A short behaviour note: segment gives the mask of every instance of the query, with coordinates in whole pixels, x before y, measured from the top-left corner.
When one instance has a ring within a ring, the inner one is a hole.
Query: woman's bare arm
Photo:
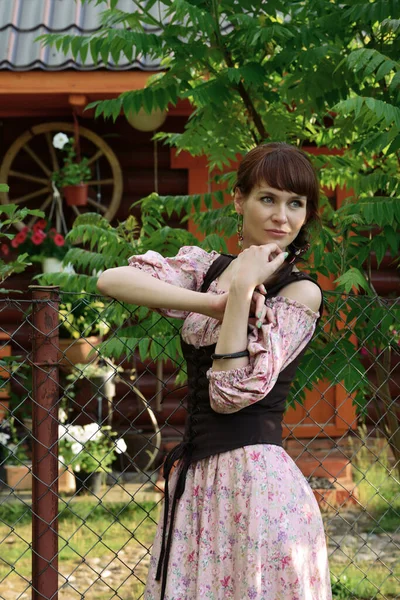
[[[134,267],[127,266],[110,269],[101,274],[97,283],[97,287],[102,294],[124,302],[152,308],[161,308],[200,313],[215,318],[222,318],[228,294],[219,295],[207,294],[193,291],[164,282]]]

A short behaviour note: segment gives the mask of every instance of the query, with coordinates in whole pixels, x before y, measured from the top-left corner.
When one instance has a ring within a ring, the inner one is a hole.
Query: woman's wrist
[[[244,301],[251,301],[252,296],[255,288],[255,285],[244,280],[243,279],[233,278],[230,285],[229,295],[233,297],[236,296],[240,298]]]

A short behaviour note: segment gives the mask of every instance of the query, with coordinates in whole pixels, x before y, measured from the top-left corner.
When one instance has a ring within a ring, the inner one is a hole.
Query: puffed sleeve
[[[158,279],[168,283],[194,291],[199,291],[203,283],[204,277],[209,268],[218,255],[215,251],[207,252],[200,247],[192,246],[183,246],[175,257],[164,257],[160,254],[154,251],[149,251],[142,255],[136,255],[129,258],[128,261],[129,266],[140,269]],[[185,319],[188,314],[187,312],[168,309],[161,309],[157,311],[166,316]]]
[[[275,325],[270,323],[262,326],[260,330],[251,325],[248,340],[248,348],[250,355],[250,363],[245,367],[224,371],[208,371],[210,403],[213,410],[219,413],[231,413],[236,412],[264,398],[271,390],[275,384],[280,372],[294,360],[309,342],[314,332],[317,319],[319,315],[297,301],[281,296],[277,296],[267,301],[267,305],[273,310],[275,318]]]

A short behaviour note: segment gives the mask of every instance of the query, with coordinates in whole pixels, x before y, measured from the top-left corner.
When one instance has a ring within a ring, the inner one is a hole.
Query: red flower
[[[25,232],[21,231],[15,236],[16,241],[17,239],[18,244],[23,243],[26,239],[27,236]]]
[[[55,245],[60,246],[64,246],[65,242],[65,240],[63,236],[61,234],[57,233],[54,236],[54,241]]]
[[[46,237],[46,236],[43,231],[39,232],[40,231],[37,231],[33,233],[31,240],[33,244],[37,245],[41,245]]]
[[[25,233],[21,231],[14,237],[11,243],[12,247],[15,248],[16,248],[26,240],[26,233]]]
[[[6,243],[5,245],[4,242],[1,246],[1,250],[2,254],[7,255],[9,254],[9,248]]]
[[[29,230],[29,228],[30,227],[26,226],[21,230],[21,233],[23,233],[27,234]]]
[[[47,225],[47,221],[44,219],[39,219],[33,226],[33,231],[36,232],[39,230],[44,230]]]

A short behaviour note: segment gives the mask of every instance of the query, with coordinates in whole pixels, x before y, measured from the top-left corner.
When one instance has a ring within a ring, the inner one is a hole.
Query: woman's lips
[[[276,230],[266,230],[266,232],[273,236],[280,237],[278,238],[283,237],[287,235],[287,232],[284,232]]]

